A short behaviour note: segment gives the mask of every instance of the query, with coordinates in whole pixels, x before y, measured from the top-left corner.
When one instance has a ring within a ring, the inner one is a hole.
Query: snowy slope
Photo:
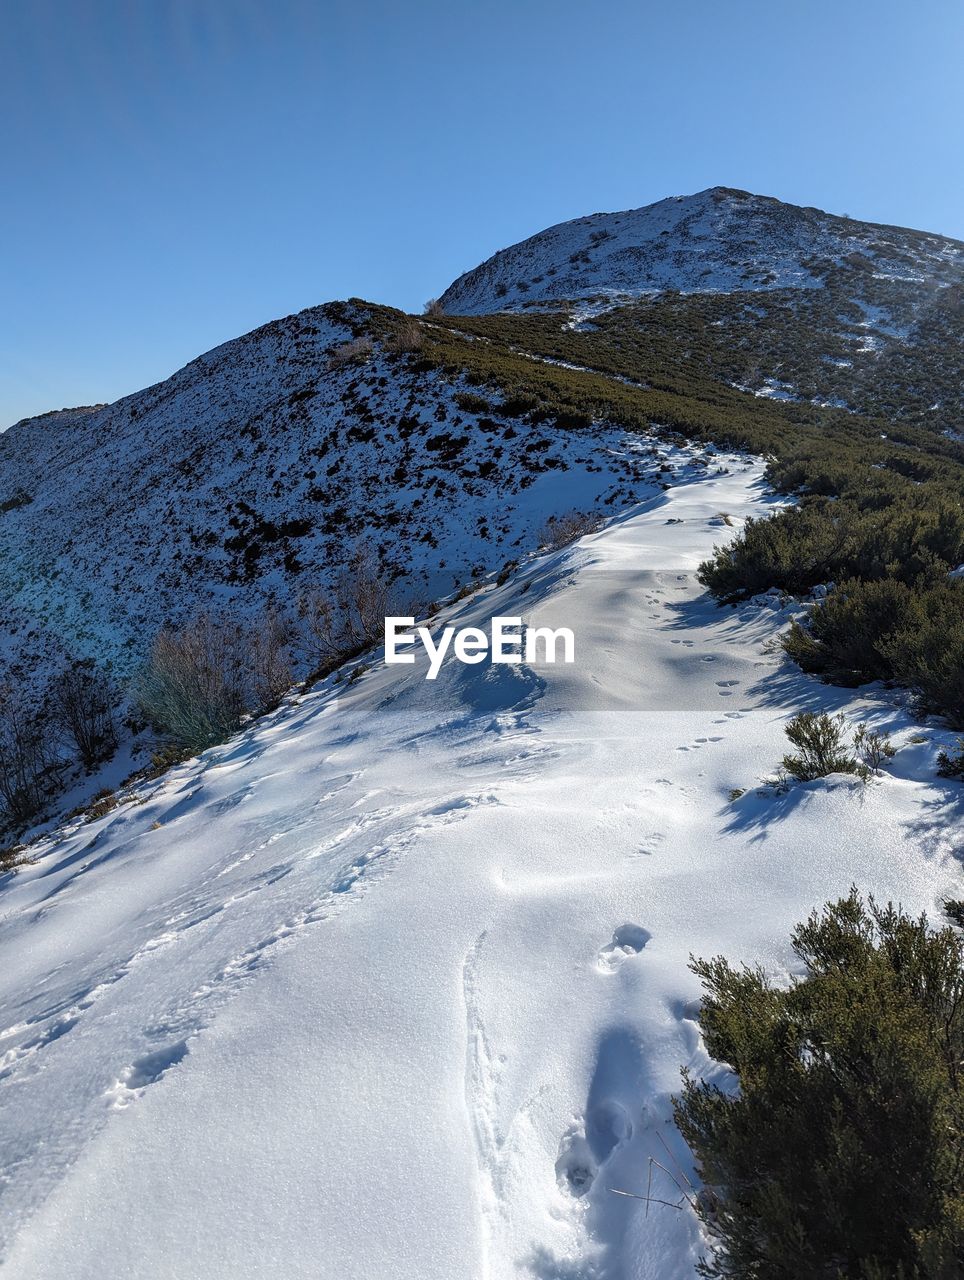
[[[442,308],[453,315],[481,314],[568,301],[613,306],[656,291],[719,292],[818,288],[831,269],[852,268],[859,295],[871,281],[904,282],[915,296],[922,285],[946,286],[964,281],[964,244],[935,234],[861,222],[719,186],[691,196],[674,196],[643,208],[615,213],[600,213],[560,224],[501,251],[455,281],[439,298]]]
[[[107,1276],[436,1280],[559,1280],[690,1280],[702,1244],[691,1214],[616,1196],[608,1188],[645,1192],[648,1157],[693,1172],[668,1118],[682,1063],[705,1070],[687,956],[722,952],[785,972],[789,926],[850,883],[929,912],[957,880],[952,788],[932,780],[938,732],[912,746],[908,719],[874,689],[858,695],[817,685],[764,647],[785,620],[778,609],[718,610],[693,581],[694,566],[725,533],[717,513],[761,514],[771,505],[758,466],[733,462],[729,472],[691,478],[616,518],[609,527],[456,608],[460,622],[513,613],[576,630],[578,662],[572,667],[447,666],[433,685],[419,668],[374,666],[348,689],[325,685],[144,790],[105,819],[60,832],[3,891],[0,960],[2,1136],[0,1178],[5,1275],[14,1280],[92,1280]],[[782,755],[784,720],[803,706],[842,707],[893,731],[901,749],[887,777],[864,788],[841,778],[761,797],[753,786]],[[653,1194],[674,1202],[679,1192],[658,1170]]]
[[[42,679],[66,657],[93,658],[124,676],[141,660],[160,624],[205,609],[255,612],[272,595],[289,601],[299,590],[325,584],[363,539],[382,552],[385,565],[407,576],[400,593],[427,601],[534,548],[546,519],[574,508],[616,510],[647,492],[656,470],[646,452],[626,447],[624,433],[600,424],[585,432],[500,416],[497,403],[484,414],[459,408],[460,381],[378,352],[364,364],[329,368],[329,354],[352,335],[353,307],[333,303],[276,322],[209,352],[163,383],[110,405],[25,420],[0,437],[0,681]]]

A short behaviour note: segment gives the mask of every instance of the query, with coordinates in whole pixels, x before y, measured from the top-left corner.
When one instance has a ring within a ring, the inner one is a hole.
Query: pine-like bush
[[[858,773],[859,763],[847,747],[846,738],[847,725],[843,715],[832,716],[827,713],[801,712],[785,725],[785,732],[792,745],[797,749],[797,754],[784,756],[782,763],[787,773],[801,781],[809,781],[835,773]]]
[[[794,931],[791,944],[805,974],[787,989],[774,989],[760,969],[734,969],[722,958],[693,963],[706,988],[700,1020],[708,1051],[733,1070],[740,1088],[735,1094],[684,1075],[684,1090],[675,1102],[677,1124],[696,1155],[707,1191],[696,1204],[716,1247],[702,1274],[743,1280],[958,1279],[964,1272],[964,1098],[961,1086],[964,1051],[964,940],[949,926],[938,931],[894,908],[864,903],[853,889],[849,897],[827,906]]]

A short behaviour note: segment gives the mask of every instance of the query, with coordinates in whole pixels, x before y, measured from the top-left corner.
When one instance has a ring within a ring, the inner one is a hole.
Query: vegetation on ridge
[[[614,423],[630,431],[649,431],[654,424],[686,438],[766,455],[767,477],[776,490],[796,496],[798,504],[768,519],[752,521],[701,567],[701,580],[723,601],[736,601],[775,586],[800,596],[827,582],[838,585],[786,639],[787,651],[806,669],[850,685],[878,678],[893,679],[916,691],[923,709],[945,713],[956,726],[964,727],[964,584],[947,574],[964,560],[964,450],[959,442],[933,429],[885,416],[902,384],[890,386],[874,418],[833,408],[756,396],[723,383],[693,320],[699,309],[721,305],[704,296],[700,301],[669,299],[659,312],[661,328],[640,324],[641,306],[617,308],[576,329],[558,312],[436,318],[424,327],[418,363],[470,381],[495,410],[516,416],[522,429],[551,419],[564,430],[591,430],[595,422]],[[388,340],[401,322],[400,313],[370,307],[370,324],[375,335]],[[746,345],[759,363],[766,358],[770,329],[763,323],[750,329]]]

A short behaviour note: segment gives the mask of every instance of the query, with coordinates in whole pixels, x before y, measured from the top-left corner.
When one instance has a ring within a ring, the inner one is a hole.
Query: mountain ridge
[[[305,309],[215,346],[162,381],[107,405],[61,410],[21,421],[0,437],[0,691],[13,685],[33,698],[65,663],[94,660],[124,682],[137,670],[159,629],[205,611],[254,618],[276,603],[292,607],[303,589],[326,589],[364,542],[407,597],[429,602],[473,587],[539,548],[549,519],[575,512],[592,524],[677,481],[683,457],[711,468],[716,446],[774,457],[768,475],[781,492],[848,493],[864,506],[878,501],[859,474],[870,474],[888,502],[957,499],[962,347],[946,341],[962,315],[964,289],[886,279],[876,287],[903,305],[923,290],[937,297],[929,320],[895,333],[892,313],[852,299],[848,291],[865,266],[811,287],[603,298],[583,307],[566,302],[461,318],[440,311],[418,318],[357,299]],[[710,189],[703,206],[735,199],[730,189]],[[940,266],[945,243],[920,233]]]
[[[850,241],[850,252],[874,250],[881,265],[896,265],[909,251],[919,267],[932,258],[964,280],[964,243],[934,233],[857,220],[727,187],[712,187],[690,196],[673,196],[633,210],[594,214],[556,224],[496,253],[452,282],[439,298],[442,309],[456,313],[475,314],[598,297],[612,303],[667,289],[682,291],[718,291],[820,287],[821,275]],[[743,257],[713,258],[713,241],[726,238],[739,246]],[[762,250],[770,250],[763,274],[752,256]],[[669,237],[656,254],[650,252],[653,244]],[[770,245],[760,244],[760,236],[769,237]],[[804,255],[815,258],[808,268]]]

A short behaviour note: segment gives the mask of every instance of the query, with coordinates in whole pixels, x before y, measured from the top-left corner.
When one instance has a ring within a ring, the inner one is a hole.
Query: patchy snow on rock
[[[439,300],[444,309],[454,315],[541,308],[562,300],[580,302],[577,323],[585,323],[594,313],[657,291],[708,292],[819,288],[828,270],[855,261],[879,267],[870,277],[879,281],[921,284],[948,272],[958,277],[964,267],[964,244],[940,236],[861,222],[718,186],[691,196],[672,197],[638,209],[593,215],[556,225],[497,253],[450,285]],[[895,333],[888,312],[875,317]],[[908,275],[908,260],[918,268]]]
[[[343,316],[352,308],[335,304],[290,316],[209,352],[166,381],[114,404],[27,420],[0,436],[0,496],[24,494],[23,502],[0,512],[0,684],[13,671],[19,681],[41,684],[65,658],[92,658],[124,677],[140,662],[158,627],[204,609],[254,615],[272,595],[289,600],[301,590],[327,585],[361,541],[379,551],[388,570],[400,574],[399,595],[428,601],[535,549],[545,520],[576,508],[608,515],[654,491],[659,465],[686,470],[698,453],[600,423],[584,430],[524,422],[501,414],[496,393],[489,411],[466,411],[458,403],[465,388],[457,378],[422,370],[377,351],[367,361],[331,367],[331,353],[352,336]]]
[[[930,913],[958,880],[959,785],[933,779],[934,756],[949,734],[917,732],[884,690],[838,691],[804,676],[770,645],[783,620],[776,609],[720,608],[696,584],[693,570],[721,538],[719,511],[739,520],[773,509],[760,465],[729,459],[729,472],[690,477],[615,517],[605,528],[450,609],[442,621],[483,625],[494,614],[575,630],[574,665],[445,665],[433,684],[422,667],[384,667],[376,656],[354,682],[329,680],[199,759],[179,766],[99,821],[70,824],[35,848],[36,860],[2,885],[0,949],[0,1223],[5,1276],[15,1280],[84,1280],[104,1276],[434,1280],[620,1276],[624,1280],[691,1280],[706,1244],[691,1213],[614,1194],[646,1192],[649,1159],[696,1180],[691,1158],[670,1120],[682,1065],[722,1082],[725,1071],[708,1060],[696,1023],[700,990],[687,958],[721,953],[787,974],[791,925],[851,885]],[[864,787],[825,781],[774,794],[758,787],[785,752],[784,722],[803,707],[837,709],[892,733],[900,750],[883,777]],[[676,1202],[676,1187],[656,1168],[653,1195]]]

